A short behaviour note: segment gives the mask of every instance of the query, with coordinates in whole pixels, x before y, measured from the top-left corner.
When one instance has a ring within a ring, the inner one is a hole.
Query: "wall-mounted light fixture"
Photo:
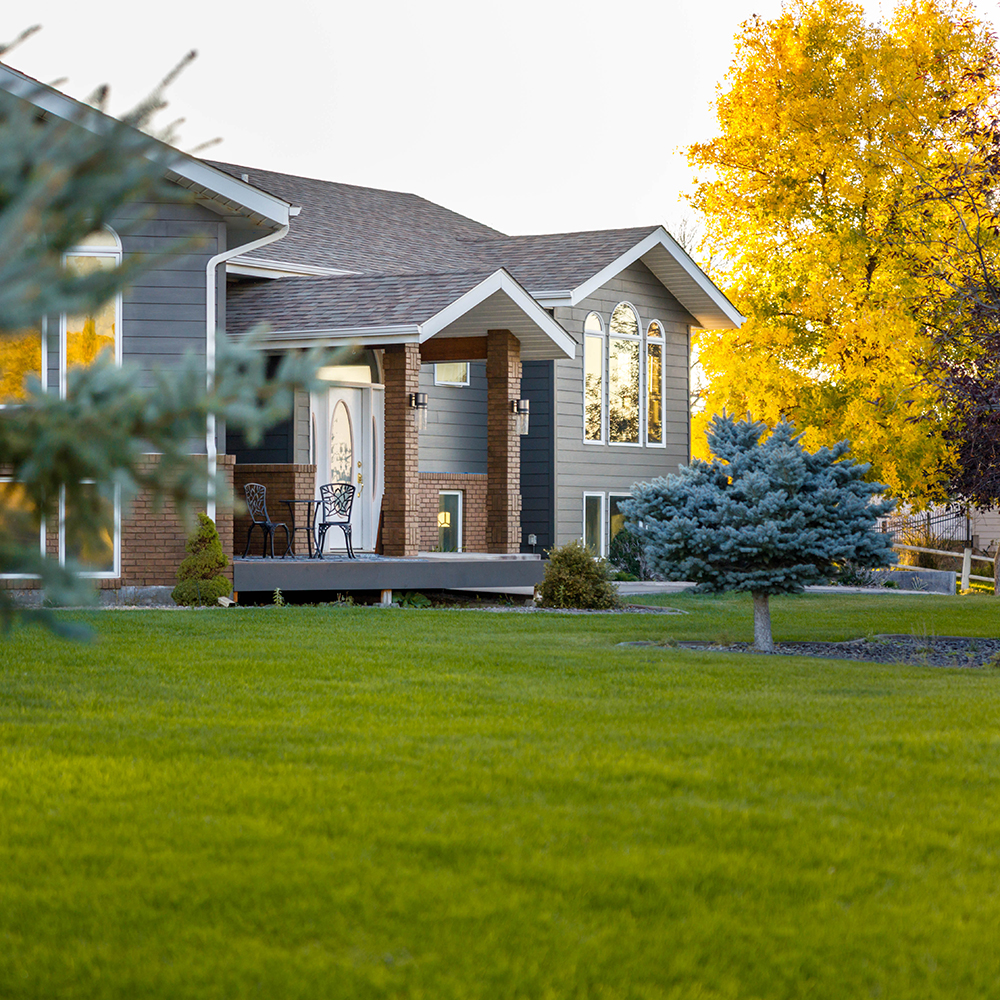
[[[418,432],[426,430],[427,426],[427,421],[428,403],[427,394],[422,392],[409,393],[409,406],[413,411],[414,421],[414,425]]]
[[[438,528],[451,528],[451,513],[447,511],[442,511],[438,513]]]
[[[527,435],[529,432],[529,400],[525,399],[515,399],[511,401],[511,412],[516,417],[517,431],[519,435]]]

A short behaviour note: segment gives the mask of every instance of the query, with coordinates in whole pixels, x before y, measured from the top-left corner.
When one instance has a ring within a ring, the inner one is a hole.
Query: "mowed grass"
[[[750,637],[750,600],[674,595],[665,602],[691,612],[685,616],[587,616],[317,608],[96,614],[94,643],[79,646],[22,628],[0,647],[0,997],[534,998],[989,997],[1000,985],[1000,673],[616,646],[631,639]],[[845,638],[879,631],[996,636],[1000,605],[986,598],[809,597],[774,600],[775,638]]]

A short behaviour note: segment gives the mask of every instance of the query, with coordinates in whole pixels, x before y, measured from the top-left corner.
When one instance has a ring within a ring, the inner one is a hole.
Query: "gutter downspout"
[[[210,393],[214,388],[216,356],[217,320],[216,308],[217,302],[217,278],[216,271],[219,264],[241,254],[253,251],[283,238],[289,232],[290,226],[286,222],[277,232],[213,256],[206,264],[206,387]],[[207,503],[207,515],[214,521],[216,517],[215,477],[217,470],[216,418],[214,413],[210,413],[207,418],[206,433],[206,447],[209,477]],[[289,212],[290,217],[298,214],[294,207]]]

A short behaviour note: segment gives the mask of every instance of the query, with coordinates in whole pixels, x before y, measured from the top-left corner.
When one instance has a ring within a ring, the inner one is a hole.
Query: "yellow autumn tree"
[[[945,446],[936,428],[942,404],[918,368],[930,348],[928,317],[948,293],[962,262],[943,258],[942,246],[954,249],[968,220],[934,189],[941,167],[974,156],[963,122],[989,106],[997,80],[996,41],[967,7],[953,0],[908,0],[885,23],[867,23],[862,8],[845,0],[791,0],[776,20],[750,19],[737,34],[735,59],[716,102],[720,136],[688,150],[692,164],[706,171],[692,200],[706,219],[706,244],[718,265],[715,276],[748,319],[740,331],[700,332],[696,344],[704,374],[704,408],[696,417],[692,440],[704,449],[704,425],[717,413],[749,414],[772,425],[785,416],[804,432],[809,449],[846,438],[895,495],[922,503],[941,495]]]

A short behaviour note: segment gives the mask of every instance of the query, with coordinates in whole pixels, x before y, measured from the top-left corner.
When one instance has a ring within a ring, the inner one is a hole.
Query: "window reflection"
[[[114,357],[116,346],[116,327],[117,297],[113,297],[97,308],[85,314],[68,314],[65,318],[66,342],[66,368],[91,365],[101,353],[108,352]],[[117,257],[69,254],[65,261],[67,270],[80,277],[85,277],[100,271],[113,270],[117,265]]]
[[[602,441],[602,401],[603,379],[603,338],[589,336],[585,338],[585,384],[584,388],[585,404],[585,439],[593,441]]]
[[[40,329],[26,329],[0,337],[0,405],[22,402],[27,398],[26,379],[30,376],[41,378],[42,354],[42,334]]]
[[[663,348],[662,344],[650,342],[647,346],[647,442],[651,444],[663,444],[663,402],[662,398],[663,374]]]
[[[2,481],[0,485],[0,537],[6,542],[10,542],[24,549],[34,548],[41,553],[41,532],[40,523],[35,509],[22,484],[10,481]]]
[[[97,506],[99,513],[95,520],[90,512],[90,503],[87,504],[87,513],[76,511],[68,497],[64,504],[63,533],[63,544],[64,558],[79,563],[86,571],[98,573],[112,573],[114,569],[115,539],[115,504],[113,498],[100,495],[96,484],[84,484],[81,488]]]

